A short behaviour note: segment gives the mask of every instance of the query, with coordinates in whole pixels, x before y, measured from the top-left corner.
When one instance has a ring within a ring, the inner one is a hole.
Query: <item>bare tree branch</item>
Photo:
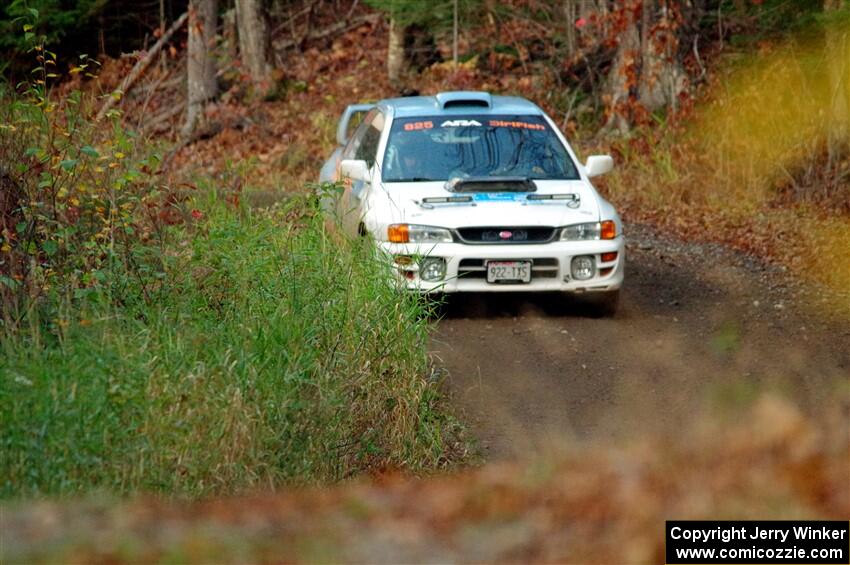
[[[188,17],[188,12],[185,12],[178,18],[150,50],[134,66],[113,95],[108,97],[95,118],[100,121],[120,98],[126,95],[138,79],[144,72],[171,37],[178,29],[184,25]]]

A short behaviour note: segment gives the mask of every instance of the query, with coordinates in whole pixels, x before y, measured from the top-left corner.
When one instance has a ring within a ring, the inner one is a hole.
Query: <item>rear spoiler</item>
[[[504,192],[536,192],[537,188],[536,184],[530,179],[523,177],[471,177],[469,178],[457,178],[449,180],[445,186],[448,191],[459,193],[474,193],[479,192],[483,193]]]
[[[351,120],[355,114],[368,112],[376,106],[373,104],[354,104],[347,107],[339,121],[336,136],[337,143],[341,146],[346,144],[348,140],[348,127]]]

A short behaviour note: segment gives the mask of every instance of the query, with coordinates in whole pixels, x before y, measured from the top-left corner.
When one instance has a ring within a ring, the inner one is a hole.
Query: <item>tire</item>
[[[587,296],[586,300],[591,309],[591,316],[601,318],[609,318],[615,315],[619,306],[620,290],[618,289],[613,291],[601,292],[591,294]]]

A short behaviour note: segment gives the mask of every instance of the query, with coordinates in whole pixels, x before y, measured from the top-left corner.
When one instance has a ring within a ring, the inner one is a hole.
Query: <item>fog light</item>
[[[420,264],[420,278],[425,281],[432,282],[443,280],[446,274],[446,261],[442,258],[429,257],[422,260]]]
[[[595,273],[595,259],[591,256],[579,256],[572,259],[571,268],[572,277],[576,280],[587,280],[593,277]]]

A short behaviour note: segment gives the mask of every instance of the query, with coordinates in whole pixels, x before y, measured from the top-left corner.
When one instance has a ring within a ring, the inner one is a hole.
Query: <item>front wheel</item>
[[[612,291],[589,293],[585,298],[586,302],[590,306],[593,317],[613,317],[616,313],[619,307],[620,289]]]

